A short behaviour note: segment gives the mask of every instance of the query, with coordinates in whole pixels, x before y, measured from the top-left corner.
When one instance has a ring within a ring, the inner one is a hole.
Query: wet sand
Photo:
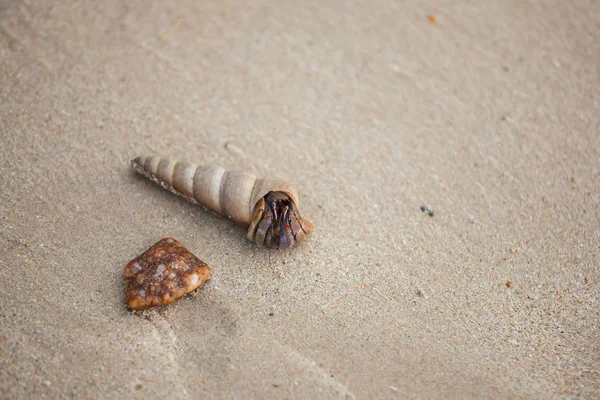
[[[0,2],[0,398],[61,398],[591,398],[600,397],[600,111],[600,2],[591,1],[559,2],[459,2],[433,1],[319,2],[152,2]],[[209,163],[285,179],[298,186],[303,213],[317,228],[308,240],[290,251],[270,253],[245,240],[245,230],[168,192],[133,171],[129,163],[134,156],[151,154],[202,164]],[[164,308],[132,313],[125,304],[123,267],[162,237],[174,237],[212,267],[211,279],[200,289]]]

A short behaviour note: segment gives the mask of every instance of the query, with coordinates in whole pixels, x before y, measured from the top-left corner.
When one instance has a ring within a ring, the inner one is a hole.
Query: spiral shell
[[[288,248],[314,229],[311,223],[301,217],[298,210],[299,202],[296,189],[284,181],[269,179],[260,179],[249,173],[224,169],[216,166],[205,166],[169,160],[154,156],[141,156],[132,160],[132,165],[136,170],[174,193],[182,196],[194,203],[199,204],[221,215],[229,218],[241,226],[249,226],[248,239],[271,248]]]

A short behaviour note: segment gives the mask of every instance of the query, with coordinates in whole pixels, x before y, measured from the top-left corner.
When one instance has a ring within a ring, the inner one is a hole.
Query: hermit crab
[[[132,166],[140,173],[174,193],[179,195],[194,203],[199,204],[248,228],[247,238],[270,249],[284,249],[292,246],[303,238],[315,228],[309,221],[301,217],[297,192],[295,188],[283,181],[272,179],[260,179],[249,173],[224,169],[216,166],[203,166],[164,159],[157,156],[140,156],[131,161]]]

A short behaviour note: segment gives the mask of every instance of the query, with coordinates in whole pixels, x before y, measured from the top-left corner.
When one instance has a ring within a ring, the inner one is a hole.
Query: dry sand
[[[598,398],[600,394],[599,286],[600,280],[600,1],[453,1],[276,2],[4,1],[0,8],[0,398],[362,398]],[[296,249],[271,255],[246,240],[244,230],[164,190],[132,171],[129,160],[144,153],[279,176],[298,185],[305,215],[318,227],[311,238]],[[203,288],[163,309],[133,314],[124,303],[123,266],[165,235],[175,237],[214,268],[212,278]],[[419,210],[423,204],[434,210],[433,218]]]

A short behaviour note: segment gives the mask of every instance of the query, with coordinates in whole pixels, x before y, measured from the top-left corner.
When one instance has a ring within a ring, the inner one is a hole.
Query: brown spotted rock
[[[174,238],[165,238],[155,244],[142,254],[129,262],[123,271],[127,285],[126,298],[129,307],[134,310],[143,310],[155,306],[168,304],[203,285],[210,275],[210,267],[198,258]]]

